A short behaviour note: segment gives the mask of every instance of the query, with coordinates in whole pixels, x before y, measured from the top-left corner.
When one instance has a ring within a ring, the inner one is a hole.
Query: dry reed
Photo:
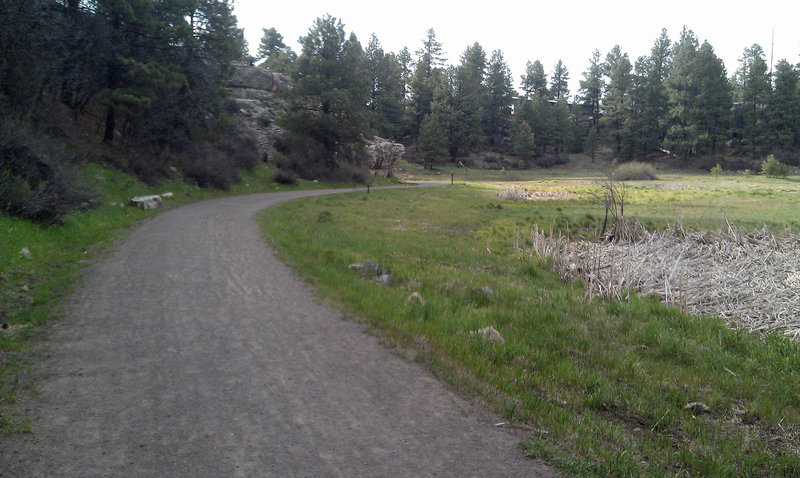
[[[787,232],[776,235],[765,228],[752,231],[730,226],[725,230],[713,233],[685,229],[678,223],[663,231],[647,231],[637,222],[622,218],[609,232],[604,242],[574,241],[552,231],[548,234],[534,226],[529,241],[514,240],[514,247],[518,253],[547,259],[564,280],[582,279],[586,285],[588,298],[600,297],[622,300],[627,298],[631,289],[645,295],[654,295],[689,314],[720,316],[731,326],[752,331],[779,330],[796,340],[800,340],[800,236]]]

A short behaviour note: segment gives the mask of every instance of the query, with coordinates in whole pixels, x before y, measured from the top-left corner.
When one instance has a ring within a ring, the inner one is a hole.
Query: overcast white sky
[[[478,41],[489,56],[494,49],[502,50],[517,85],[527,62],[540,59],[549,78],[555,64],[561,58],[570,72],[571,96],[577,93],[578,83],[593,51],[599,49],[603,57],[617,43],[629,56],[633,65],[639,56],[646,55],[663,28],[667,28],[671,41],[677,40],[684,24],[693,30],[700,41],[708,40],[725,64],[729,77],[738,67],[738,60],[744,48],[756,43],[762,46],[769,63],[771,36],[774,28],[774,62],[784,58],[796,65],[800,60],[800,1],[739,1],[674,0],[661,2],[608,0],[584,1],[527,1],[491,0],[478,3],[409,0],[395,2],[314,0],[271,2],[264,0],[235,0],[235,12],[253,53],[257,48],[264,27],[274,27],[283,35],[285,43],[299,54],[298,38],[307,33],[315,18],[329,14],[341,20],[347,33],[354,32],[365,48],[372,33],[376,34],[385,50],[396,52],[407,46],[412,53],[419,49],[428,28],[433,28],[450,64],[458,64],[461,54],[467,46]]]

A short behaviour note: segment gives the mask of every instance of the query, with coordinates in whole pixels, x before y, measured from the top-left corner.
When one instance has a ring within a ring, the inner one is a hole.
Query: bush
[[[724,166],[726,170],[731,171],[743,171],[751,168],[752,166],[748,161],[741,158],[734,158],[727,160]]]
[[[336,182],[347,182],[366,183],[368,176],[365,153],[363,145],[346,145],[340,146],[333,152],[329,151],[319,142],[309,136],[297,135],[285,135],[276,145],[275,163],[279,169],[294,172],[299,178],[311,180],[324,180]]]
[[[199,187],[206,188],[213,188],[227,190],[235,183],[239,181],[237,170],[227,155],[216,149],[205,147],[203,145],[197,149],[194,154],[188,152],[181,155],[177,161],[177,168],[182,171],[186,178],[194,179]]]
[[[560,156],[543,156],[535,160],[536,165],[541,168],[549,168],[553,167],[557,165],[562,165],[567,163],[567,158]]]
[[[278,169],[273,179],[277,184],[292,185],[297,184],[299,180],[298,174],[290,170]]]
[[[722,167],[718,162],[715,166],[710,169],[710,172],[715,178],[722,174],[723,174],[723,169]]]
[[[20,123],[12,122],[0,124],[0,209],[11,215],[49,224],[59,224],[63,222],[63,216],[73,209],[93,205],[90,192],[79,183],[73,170],[70,158],[57,148],[51,148],[47,142],[33,135]]]
[[[251,170],[261,162],[261,157],[259,156],[257,143],[254,138],[241,135],[226,135],[225,137],[214,144],[214,148],[226,154],[235,166],[240,169],[247,170]]]
[[[621,164],[613,170],[613,178],[620,181],[637,180],[657,180],[658,178],[655,168],[651,165],[635,161]]]
[[[771,154],[762,162],[761,168],[761,172],[765,175],[771,177],[778,177],[785,178],[789,173],[789,166],[780,162]]]

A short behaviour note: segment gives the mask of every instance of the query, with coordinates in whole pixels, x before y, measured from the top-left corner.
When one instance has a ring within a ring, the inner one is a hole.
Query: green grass
[[[9,406],[19,400],[21,393],[36,392],[22,377],[31,364],[32,353],[30,345],[45,335],[46,326],[62,316],[61,301],[71,290],[83,267],[102,255],[104,249],[123,234],[126,228],[163,210],[145,211],[127,205],[132,196],[170,192],[174,194],[173,198],[165,200],[165,208],[218,196],[281,190],[318,188],[332,186],[306,181],[290,187],[272,183],[273,170],[262,166],[243,175],[241,182],[228,191],[202,190],[177,181],[166,181],[154,186],[147,186],[136,179],[110,168],[89,163],[82,174],[88,187],[97,192],[98,208],[83,212],[74,212],[67,216],[63,226],[46,226],[0,214],[0,324],[6,327],[0,330],[0,431],[8,433],[30,430],[27,417],[13,413]],[[30,251],[30,259],[19,253],[24,247]]]
[[[383,191],[314,198],[283,204],[260,214],[262,228],[281,255],[318,286],[321,293],[382,333],[388,343],[409,357],[425,363],[435,374],[466,393],[483,399],[507,420],[526,424],[533,431],[523,448],[529,455],[541,457],[566,473],[581,476],[797,476],[800,472],[799,442],[800,422],[800,350],[797,344],[777,335],[761,336],[730,330],[719,319],[688,317],[649,298],[633,297],[629,302],[587,301],[581,284],[564,284],[544,263],[512,253],[510,247],[516,229],[523,235],[533,224],[577,231],[597,225],[602,211],[588,199],[532,202],[499,201],[496,195],[503,183],[418,190]],[[723,177],[667,176],[656,184],[688,185],[689,189],[650,189],[633,182],[629,206],[646,222],[659,227],[678,216],[700,224],[721,226],[728,221],[757,226],[765,216],[770,227],[782,229],[798,202],[797,183],[756,177]],[[392,283],[388,287],[347,268],[366,259],[379,262],[392,271]],[[593,187],[591,177],[522,183],[524,187],[555,188],[582,193]],[[491,345],[468,332],[491,325],[506,339],[505,345]],[[709,405],[711,413],[694,413],[683,406],[696,401]],[[425,306],[405,301],[416,290],[424,297]],[[482,292],[487,285],[494,294]]]

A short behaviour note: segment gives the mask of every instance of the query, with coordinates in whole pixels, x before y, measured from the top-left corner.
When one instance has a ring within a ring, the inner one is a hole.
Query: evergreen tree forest
[[[326,16],[315,19],[295,52],[276,28],[265,28],[255,57],[250,56],[230,0],[0,0],[0,202],[5,211],[32,217],[57,218],[58,202],[79,203],[85,198],[67,182],[69,164],[87,160],[106,161],[148,180],[176,170],[204,186],[225,188],[237,179],[236,171],[258,164],[257,148],[237,133],[224,87],[235,60],[250,61],[291,78],[284,111],[275,121],[286,132],[276,145],[276,163],[305,177],[364,180],[364,143],[376,135],[406,144],[409,157],[432,167],[447,161],[470,163],[477,156],[501,157],[505,167],[548,167],[566,160],[568,152],[621,161],[668,158],[679,167],[722,163],[730,170],[771,154],[785,164],[798,165],[800,154],[800,67],[783,59],[772,68],[759,44],[744,47],[738,64],[726,67],[708,42],[702,42],[686,27],[675,40],[664,31],[654,40],[649,54],[633,60],[620,45],[587,53],[586,63],[578,71],[560,61],[548,67],[533,56],[521,74],[512,73],[501,50],[487,51],[478,42],[466,46],[457,60],[447,58],[433,28],[412,45],[397,52],[386,51],[376,34],[363,43],[337,18]],[[580,79],[578,91],[570,91],[570,77]]]
[[[261,159],[254,148],[235,131],[230,119],[224,86],[231,73],[231,62],[245,55],[243,32],[238,27],[231,0],[1,0],[0,5],[0,205],[6,212],[45,221],[57,221],[64,209],[89,200],[86,192],[70,179],[76,166],[89,160],[110,163],[147,181],[169,174],[179,174],[205,187],[225,188],[238,178],[236,171],[255,166]]]
[[[407,47],[396,53],[385,52],[374,34],[363,53],[355,36],[346,36],[341,21],[328,17],[317,20],[302,44],[302,51],[296,61],[280,64],[281,71],[293,76],[296,86],[294,107],[311,104],[306,91],[309,76],[317,78],[312,90],[350,91],[346,100],[336,103],[345,110],[338,112],[329,109],[330,103],[316,103],[323,112],[306,118],[319,128],[319,145],[329,156],[347,157],[341,146],[359,138],[352,131],[335,133],[323,123],[343,125],[335,120],[347,117],[367,138],[377,134],[414,147],[417,159],[429,167],[447,161],[465,161],[476,153],[491,152],[511,157],[517,167],[550,166],[564,161],[564,153],[587,153],[593,160],[601,149],[618,161],[666,158],[675,161],[676,167],[704,167],[720,162],[733,169],[747,167],[747,159],[760,160],[770,153],[786,164],[798,165],[800,146],[800,67],[782,59],[770,73],[763,49],[757,44],[745,48],[737,66],[730,72],[708,42],[700,43],[694,32],[685,27],[674,41],[664,31],[654,40],[649,54],[632,60],[619,44],[604,54],[597,49],[589,55],[581,75],[579,92],[569,92],[570,70],[561,60],[549,70],[537,59],[530,60],[519,80],[520,92],[501,51],[486,52],[478,42],[466,47],[455,65],[443,57],[443,48],[432,28],[426,32],[412,55]],[[322,76],[315,65],[327,50],[308,48],[305,42],[335,27],[336,35],[320,38],[321,44],[338,54]],[[299,113],[290,111],[286,124],[292,135],[307,135],[312,124],[296,121]],[[295,56],[281,41],[281,56],[285,59]],[[276,31],[266,30],[262,45],[269,44]],[[350,158],[357,150],[351,142]]]

